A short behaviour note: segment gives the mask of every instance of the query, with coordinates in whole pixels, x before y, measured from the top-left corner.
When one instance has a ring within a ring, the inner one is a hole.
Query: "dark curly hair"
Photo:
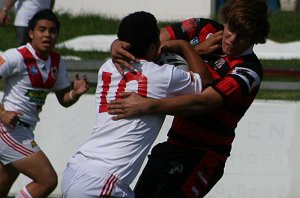
[[[270,29],[270,25],[268,19],[268,8],[267,4],[265,0],[227,0],[223,7],[221,9],[220,14],[225,23],[227,24],[230,30],[238,35],[250,37],[253,43],[254,44],[261,43],[265,43],[269,33]]]
[[[119,40],[125,41],[131,44],[130,48],[128,51],[137,57],[144,57],[147,51],[150,44],[159,41],[159,29],[157,25],[157,21],[155,17],[150,13],[143,11],[139,11],[130,14],[122,19],[119,25],[117,35]]]
[[[35,27],[38,21],[41,20],[45,19],[53,22],[56,24],[57,32],[59,32],[60,26],[59,20],[58,20],[56,15],[55,15],[51,9],[45,9],[43,10],[42,10],[38,12],[33,16],[29,22],[28,27],[29,25],[29,30],[34,30]]]

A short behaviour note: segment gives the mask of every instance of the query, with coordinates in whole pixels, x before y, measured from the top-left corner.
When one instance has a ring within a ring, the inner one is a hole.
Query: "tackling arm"
[[[108,113],[114,115],[112,119],[117,120],[132,117],[145,114],[157,114],[178,115],[187,116],[203,114],[223,106],[225,102],[223,97],[216,91],[211,87],[207,87],[202,93],[196,94],[187,95],[179,96],[171,98],[157,99],[145,98],[135,93],[123,93],[119,95],[124,98],[123,99],[112,101],[109,105],[109,109]]]

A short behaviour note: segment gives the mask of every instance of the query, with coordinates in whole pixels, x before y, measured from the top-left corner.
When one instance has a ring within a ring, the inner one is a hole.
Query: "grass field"
[[[64,41],[71,39],[78,36],[100,34],[114,34],[116,33],[119,20],[115,19],[106,18],[94,15],[87,15],[73,16],[67,13],[58,13],[58,16],[61,23],[61,28],[58,43]],[[300,40],[300,15],[297,15],[291,12],[275,12],[270,14],[271,31],[269,37],[272,40],[279,42],[287,42]],[[258,95],[258,98],[269,99],[277,99],[300,100],[300,93],[293,91],[269,91],[261,90]],[[300,70],[300,60],[297,59],[293,60],[261,60],[265,68],[292,69]],[[72,55],[80,57],[83,59],[102,60],[109,57],[109,53],[105,53],[93,51],[89,52],[76,51],[68,49],[55,49],[63,55]],[[15,47],[15,34],[13,26],[9,26],[0,28],[0,37],[2,38],[0,46],[0,51],[3,51],[9,48]],[[300,81],[300,78],[280,77],[265,76],[264,80],[267,81]],[[169,23],[158,23],[161,27]],[[219,20],[217,16],[215,20]]]
[[[60,35],[59,38],[58,43],[71,39],[75,37],[84,35],[105,34],[115,34],[118,26],[119,20],[115,19],[105,18],[100,16],[92,15],[87,15],[73,16],[67,13],[59,13],[58,16],[61,23]],[[286,42],[295,41],[299,40],[300,36],[300,15],[297,15],[291,12],[275,12],[270,14],[271,31],[269,37],[272,40],[279,42]],[[0,37],[2,38],[0,46],[0,50],[3,51],[9,48],[15,47],[15,34],[13,26],[9,26],[5,27],[0,27]],[[92,52],[94,51],[88,52],[75,51],[67,49],[55,49],[65,55],[69,54],[78,56],[84,59],[100,59],[100,60],[109,56],[109,53]],[[300,69],[300,60],[279,61],[277,60],[264,60],[263,62],[265,67],[296,67]],[[161,27],[169,23],[158,23]]]

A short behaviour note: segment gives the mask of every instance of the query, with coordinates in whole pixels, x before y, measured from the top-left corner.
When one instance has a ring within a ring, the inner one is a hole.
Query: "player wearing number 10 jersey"
[[[144,116],[131,118],[118,121],[113,121],[112,116],[107,113],[107,106],[110,101],[118,98],[118,93],[125,92],[136,92],[145,97],[158,98],[170,97],[182,94],[196,93],[201,91],[202,85],[200,75],[184,71],[167,64],[160,66],[151,61],[156,57],[160,45],[159,38],[159,30],[156,24],[156,20],[152,14],[144,12],[136,12],[125,17],[122,21],[119,27],[118,34],[118,39],[130,41],[132,53],[136,54],[141,60],[137,63],[131,63],[136,71],[126,71],[122,76],[110,60],[104,63],[99,70],[98,77],[98,83],[96,91],[96,120],[92,134],[84,141],[69,162],[63,176],[62,187],[63,197],[100,197],[104,196],[115,197],[135,197],[129,186],[136,176],[151,146],[158,134],[163,123],[165,116],[157,115]],[[172,41],[167,46],[178,49],[185,55],[193,57],[187,60],[190,65],[200,65],[204,63],[194,51],[192,47],[185,41]],[[197,59],[196,63],[193,59]]]

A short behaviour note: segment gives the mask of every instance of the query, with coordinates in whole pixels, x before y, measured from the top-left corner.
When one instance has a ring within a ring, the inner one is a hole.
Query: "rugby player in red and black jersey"
[[[154,146],[146,166],[143,171],[135,188],[136,198],[159,197],[204,197],[223,175],[226,161],[230,154],[231,148],[235,135],[235,129],[238,123],[254,100],[259,89],[263,74],[262,65],[253,51],[253,46],[258,43],[265,43],[270,29],[268,19],[268,8],[265,0],[227,0],[221,11],[221,15],[224,21],[224,25],[220,24],[213,20],[201,18],[193,18],[162,28],[160,37],[161,41],[180,39],[188,40],[197,52],[206,62],[214,81],[206,84],[207,88],[198,94],[181,96],[167,99],[158,99],[143,98],[133,93],[123,93],[123,99],[114,101],[109,106],[109,113],[114,114],[116,120],[144,114],[164,114],[175,115],[171,128],[168,133],[168,141]],[[116,40],[112,46],[112,53],[116,65],[127,65],[124,56],[134,61],[136,59],[123,50],[131,46]]]

